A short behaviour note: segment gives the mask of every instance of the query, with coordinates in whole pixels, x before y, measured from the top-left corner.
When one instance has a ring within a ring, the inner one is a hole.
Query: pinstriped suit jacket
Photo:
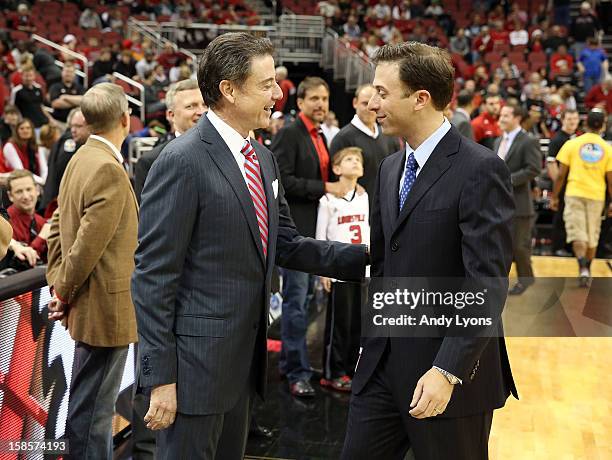
[[[144,387],[177,382],[178,412],[202,415],[226,412],[233,407],[247,385],[253,385],[263,397],[266,377],[266,335],[271,274],[274,262],[284,267],[346,279],[361,279],[367,258],[364,246],[324,242],[302,237],[297,233],[284,198],[278,167],[271,152],[256,142],[252,142],[259,159],[269,212],[269,235],[268,258],[264,257],[253,205],[243,177],[229,149],[207,117],[203,116],[196,126],[167,145],[151,169],[143,191],[136,266],[132,281],[132,289],[138,324],[140,361],[139,384]],[[273,181],[278,181],[277,194],[273,189]]]
[[[514,208],[509,172],[503,161],[490,150],[460,135],[453,126],[436,147],[417,178],[400,213],[399,208],[399,184],[406,159],[405,151],[398,152],[386,158],[380,165],[371,218],[371,239],[372,277],[436,277],[477,279],[500,278],[505,293],[512,254],[510,226]],[[499,338],[446,337],[442,338],[362,338],[363,349],[353,382],[353,391],[359,393],[365,388],[388,344],[392,353],[405,354],[405,365],[396,371],[399,381],[392,384],[394,388],[405,388],[399,397],[401,410],[409,411],[413,392],[419,378],[434,365],[443,369],[463,380],[463,385],[457,385],[445,413],[437,417],[457,417],[478,414],[503,406],[510,392],[517,396],[503,337]]]

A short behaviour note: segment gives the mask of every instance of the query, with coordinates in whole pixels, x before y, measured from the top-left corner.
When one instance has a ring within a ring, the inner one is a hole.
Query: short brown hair
[[[15,170],[10,173],[7,179],[7,191],[11,191],[12,190],[12,186],[11,185],[13,181],[23,178],[27,177],[31,178],[35,185],[35,181],[33,173],[31,171],[23,169],[18,169],[20,170]]]
[[[359,157],[363,164],[363,158],[362,149],[358,147],[347,147],[340,150],[333,155],[332,162],[332,166],[338,166],[346,156],[351,155],[355,155]]]
[[[83,97],[81,103],[81,110],[92,134],[97,134],[106,132],[113,129],[122,116],[129,108],[127,98],[122,88],[118,85],[110,83],[101,83],[94,86],[87,91]]]
[[[363,84],[357,87],[354,94],[354,98],[357,99],[363,90],[369,88],[374,88],[374,86],[370,83],[366,83],[368,84]]]
[[[218,104],[222,96],[219,87],[221,81],[226,80],[231,81],[240,86],[247,80],[250,71],[252,58],[273,55],[274,49],[272,42],[267,38],[260,38],[245,32],[226,33],[217,37],[207,46],[200,60],[197,73],[198,82],[205,104],[214,109]]]
[[[571,108],[566,108],[562,110],[560,114],[560,119],[563,120],[567,114],[577,114],[579,113],[578,110]]]
[[[449,104],[452,98],[454,87],[454,71],[449,54],[446,50],[416,42],[406,42],[399,44],[388,44],[381,47],[377,52],[374,59],[375,64],[386,62],[398,62],[400,78],[408,90],[412,93],[419,90],[425,90],[430,93],[433,107],[440,112]]]
[[[513,101],[507,101],[505,105],[503,106],[512,109],[513,116],[515,117],[519,117],[521,123],[527,116],[527,114],[525,110],[522,106],[517,103]]]
[[[298,99],[304,99],[308,91],[319,87],[320,86],[324,86],[329,94],[329,87],[326,81],[319,77],[307,77],[302,80],[298,86],[296,95]]]
[[[59,128],[56,126],[48,124],[44,124],[40,129],[39,138],[40,145],[50,149],[55,142],[55,137],[59,132]]]

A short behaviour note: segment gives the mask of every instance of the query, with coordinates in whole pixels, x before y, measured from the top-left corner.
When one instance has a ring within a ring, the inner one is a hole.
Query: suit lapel
[[[395,223],[393,233],[395,233],[404,220],[409,216],[412,211],[425,194],[449,168],[451,164],[447,157],[457,152],[459,147],[460,137],[453,126],[450,131],[446,134],[438,144],[430,156],[422,170],[419,174]],[[395,201],[398,202],[399,198],[398,196]]]
[[[211,147],[208,150],[212,159],[231,186],[241,206],[250,230],[251,235],[257,248],[262,262],[265,267],[265,259],[263,253],[262,244],[252,199],[249,193],[243,176],[230,149],[217,131],[210,122],[206,116],[202,116],[197,126],[201,139]]]
[[[306,144],[308,147],[317,164],[319,171],[321,168],[319,157],[315,146],[313,143],[311,136],[302,120],[298,116],[296,121],[302,132],[305,137]]]
[[[517,151],[519,147],[518,145],[522,140],[523,136],[527,134],[525,132],[521,130],[515,137],[505,158],[505,162],[507,163],[512,155],[513,155],[515,151]]]
[[[388,204],[388,210],[391,222],[394,224],[398,218],[399,210],[399,185],[403,172],[406,159],[406,153],[404,148],[403,153],[392,160],[394,162],[390,165],[390,169],[392,172],[391,181],[385,185],[387,187],[386,194],[386,201]]]

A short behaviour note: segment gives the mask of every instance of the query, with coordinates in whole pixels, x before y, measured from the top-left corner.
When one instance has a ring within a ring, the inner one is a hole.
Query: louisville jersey
[[[325,194],[320,200],[319,204],[316,231],[316,238],[322,240],[328,240],[356,244],[370,244],[369,209],[368,196],[365,192],[359,196],[354,189],[342,198],[339,198],[329,193]]]

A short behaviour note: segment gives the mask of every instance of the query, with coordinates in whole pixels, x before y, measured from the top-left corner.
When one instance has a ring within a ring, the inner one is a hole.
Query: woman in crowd
[[[34,175],[35,180],[39,185],[44,185],[47,174],[47,163],[45,157],[39,150],[35,136],[34,125],[29,119],[24,119],[16,125],[13,134],[4,146],[0,166],[1,172],[8,173],[14,170],[25,169],[31,171]]]

